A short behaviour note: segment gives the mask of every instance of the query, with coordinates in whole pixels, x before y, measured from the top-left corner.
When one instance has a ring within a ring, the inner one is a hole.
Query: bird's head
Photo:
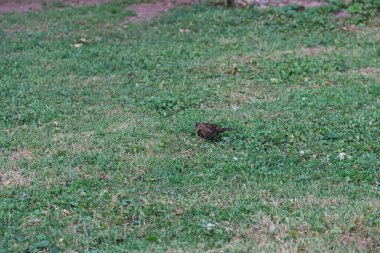
[[[195,126],[196,129],[199,130],[203,129],[205,126],[203,123],[196,123]]]

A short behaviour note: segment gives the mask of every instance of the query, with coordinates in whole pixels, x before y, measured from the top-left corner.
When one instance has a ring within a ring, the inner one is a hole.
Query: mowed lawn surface
[[[229,9],[205,4],[177,8],[150,22],[137,24],[129,22],[128,0],[103,5],[66,8],[55,4],[38,13],[4,14],[0,19],[0,252],[104,252],[137,251],[202,252],[293,251],[322,252],[375,252],[380,246],[379,156],[380,150],[380,18],[373,17],[364,25],[352,26],[357,20],[337,18],[330,7],[302,10],[290,8],[261,10],[253,8]],[[203,141],[195,134],[194,125],[197,121],[212,122],[239,130],[223,133],[218,142]],[[233,75],[234,63],[239,71]]]

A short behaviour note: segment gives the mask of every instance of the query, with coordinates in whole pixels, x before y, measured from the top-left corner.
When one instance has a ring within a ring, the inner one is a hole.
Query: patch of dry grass
[[[5,187],[11,187],[26,186],[30,185],[33,180],[33,179],[29,177],[22,174],[21,171],[16,168],[6,169],[2,168],[1,170],[0,168],[0,188]]]
[[[19,149],[11,153],[10,158],[11,161],[15,161],[19,160],[23,158],[28,159],[33,159],[34,155],[33,154],[29,149],[25,148],[21,149]]]

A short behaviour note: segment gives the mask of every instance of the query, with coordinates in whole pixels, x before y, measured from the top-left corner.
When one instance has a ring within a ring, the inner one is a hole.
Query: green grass
[[[41,13],[9,14],[0,17],[0,252],[75,251],[117,252],[122,251],[184,251],[245,252],[249,251],[374,252],[380,248],[379,156],[380,150],[380,42],[379,17],[372,17],[365,27],[353,29],[349,20],[334,20],[333,7],[324,7],[297,12],[290,8],[260,10],[252,8],[228,10],[203,4],[175,9],[149,23],[133,24],[126,20],[128,1],[116,1],[104,5],[62,9],[49,6]],[[219,143],[200,140],[195,134],[194,125],[197,121],[214,122],[229,127],[236,127],[240,131],[224,133]],[[77,48],[73,46],[82,38],[90,42]],[[239,67],[237,75],[230,74],[234,63]],[[343,160],[338,159],[339,153],[346,153]]]

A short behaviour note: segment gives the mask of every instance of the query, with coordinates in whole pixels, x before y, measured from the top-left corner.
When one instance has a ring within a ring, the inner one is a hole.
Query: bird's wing
[[[213,131],[217,129],[219,127],[215,124],[207,123],[205,123],[206,128],[212,130]]]

